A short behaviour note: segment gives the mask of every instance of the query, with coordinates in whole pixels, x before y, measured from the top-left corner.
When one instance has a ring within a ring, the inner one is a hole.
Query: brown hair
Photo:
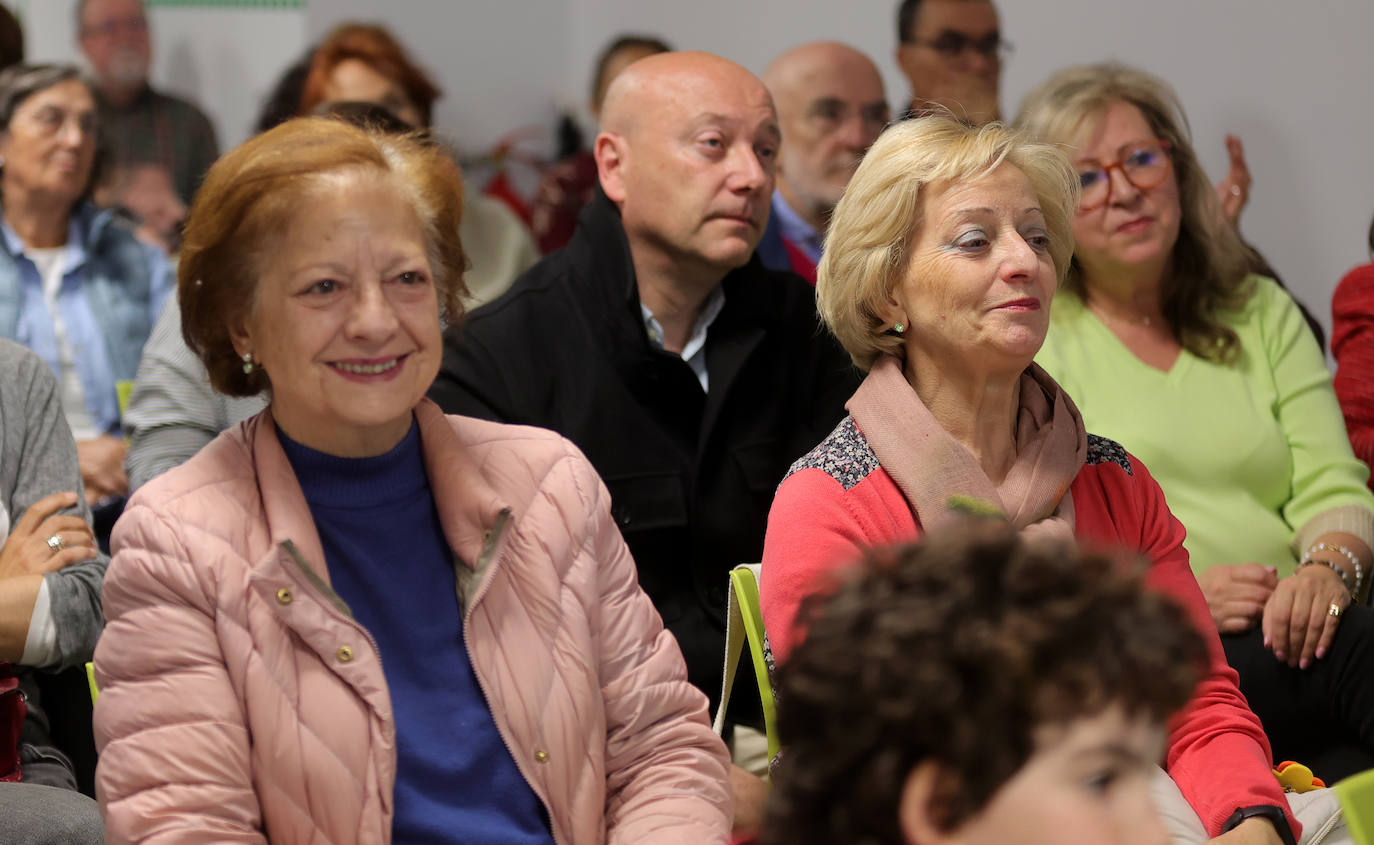
[[[382,26],[352,23],[339,25],[315,49],[302,91],[300,106],[300,114],[311,114],[324,99],[324,91],[330,76],[338,64],[351,59],[361,61],[379,74],[396,83],[421,113],[425,128],[431,124],[433,104],[443,94],[426,72],[413,62],[391,33]]]
[[[178,291],[184,339],[206,366],[213,387],[230,396],[252,396],[271,386],[260,367],[246,375],[231,342],[230,328],[244,318],[253,305],[265,253],[274,246],[303,198],[319,185],[321,175],[348,169],[373,170],[389,175],[411,203],[422,223],[442,319],[452,324],[461,319],[466,288],[461,277],[467,263],[458,235],[463,189],[459,168],[439,146],[413,135],[390,135],[368,131],[334,119],[311,117],[291,120],[255,137],[221,157],[210,170],[189,211],[178,269]]]
[[[0,70],[25,61],[25,46],[23,30],[17,18],[5,6],[0,6]]]
[[[596,109],[600,109],[611,80],[607,79],[606,75],[612,60],[616,55],[627,49],[641,50],[651,54],[659,54],[671,52],[672,48],[663,40],[655,36],[638,34],[622,34],[604,46],[596,59],[591,91],[591,101]]]
[[[1180,345],[1203,359],[1226,363],[1234,361],[1240,350],[1237,334],[1220,320],[1219,312],[1241,306],[1251,294],[1249,256],[1235,229],[1224,220],[1215,191],[1192,147],[1188,122],[1176,93],[1162,79],[1115,61],[1061,70],[1031,91],[1023,102],[1014,124],[1051,143],[1067,143],[1086,121],[1099,117],[1113,102],[1126,102],[1139,110],[1157,137],[1170,143],[1169,156],[1177,179],[1181,216],[1180,231],[1172,253],[1172,276],[1165,283],[1162,310]],[[1065,282],[1066,288],[1081,297],[1085,292],[1080,263],[1074,259]]]
[[[936,819],[949,830],[978,812],[1035,752],[1036,730],[1099,714],[1114,706],[1161,725],[1188,700],[1208,653],[1183,608],[1161,594],[1144,590],[1136,573],[1122,561],[1061,546],[1026,544],[1003,522],[967,519],[917,544],[871,552],[828,597],[814,598],[802,606],[807,634],[779,671],[779,730],[782,748],[766,813],[764,842],[792,845],[844,842],[859,845],[901,842],[898,807],[907,775],[923,761],[937,761],[948,776]]]

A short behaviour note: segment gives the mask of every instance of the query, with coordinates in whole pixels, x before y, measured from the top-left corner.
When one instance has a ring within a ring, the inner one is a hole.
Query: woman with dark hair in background
[[[88,500],[105,505],[97,515],[97,529],[116,515],[129,486],[123,468],[124,448],[117,385],[134,379],[142,348],[174,280],[162,252],[137,240],[131,230],[110,211],[100,211],[88,201],[97,154],[97,115],[94,97],[74,66],[18,65],[0,73],[0,185],[3,208],[0,243],[0,337],[16,340],[35,351],[59,377],[61,405],[74,435]]]
[[[1356,456],[1368,465],[1374,465],[1374,262],[1355,267],[1343,277],[1334,294],[1332,302],[1332,352],[1337,364],[1334,387],[1342,409],[1350,440]],[[1370,251],[1374,256],[1374,222],[1371,222],[1368,241]],[[1374,477],[1369,484],[1374,489]]]

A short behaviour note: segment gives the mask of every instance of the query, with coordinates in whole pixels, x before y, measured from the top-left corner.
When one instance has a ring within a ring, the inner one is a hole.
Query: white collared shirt
[[[724,305],[725,299],[722,287],[717,285],[704,304],[680,356],[689,366],[697,377],[704,392],[709,392],[708,377],[704,348],[709,327],[718,316]],[[641,310],[649,340],[657,349],[664,349],[664,333],[662,327],[648,307],[641,302]]]

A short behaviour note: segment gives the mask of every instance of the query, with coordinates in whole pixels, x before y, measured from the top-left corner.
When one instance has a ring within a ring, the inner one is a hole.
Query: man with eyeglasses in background
[[[101,130],[114,169],[106,184],[120,184],[119,177],[154,166],[165,170],[165,179],[138,182],[159,186],[155,189],[119,191],[119,195],[100,199],[122,205],[143,220],[165,197],[169,187],[184,206],[189,204],[203,176],[219,154],[214,127],[200,109],[188,101],[153,90],[148,81],[151,53],[149,27],[142,0],[78,0],[75,11],[79,45],[89,64],[97,95]]]
[[[814,285],[824,237],[831,213],[866,151],[887,125],[890,113],[881,74],[870,58],[846,44],[821,40],[794,47],[775,59],[762,76],[773,98],[783,139],[778,155],[776,182],[768,223],[757,249],[761,261],[770,269],[791,270]]]
[[[911,86],[911,98],[905,117],[918,117],[933,110],[948,109],[957,117],[978,124],[1000,119],[999,88],[1002,61],[1011,50],[1011,45],[1001,38],[998,12],[991,0],[902,0],[897,10],[898,42],[895,59]]]

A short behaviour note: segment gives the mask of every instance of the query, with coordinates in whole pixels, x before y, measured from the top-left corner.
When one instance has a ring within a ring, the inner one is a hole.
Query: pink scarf
[[[880,358],[846,406],[880,463],[902,491],[919,521],[927,531],[951,515],[951,500],[970,499],[991,506],[1007,516],[1023,535],[1073,541],[1074,515],[1069,487],[1086,459],[1087,441],[1084,425],[1075,404],[1042,368],[1032,363],[1022,374],[1015,436],[1016,461],[1001,484],[994,486],[971,453],[938,423],[903,375],[901,362],[892,355]]]

